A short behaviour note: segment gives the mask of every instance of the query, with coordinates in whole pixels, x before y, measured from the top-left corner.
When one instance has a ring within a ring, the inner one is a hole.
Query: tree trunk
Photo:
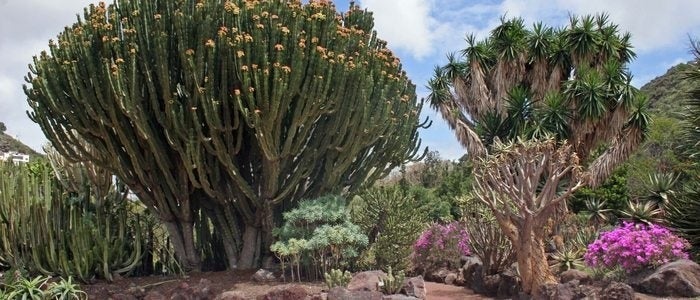
[[[184,271],[199,271],[201,267],[201,263],[194,244],[193,226],[193,222],[180,222],[180,224],[174,221],[166,221],[165,224],[167,230],[177,258],[179,261]]]
[[[256,252],[259,252],[260,245],[259,240],[260,228],[256,227],[252,225],[246,225],[243,235],[243,245],[238,263],[238,269],[249,269],[257,267],[256,256]]]
[[[517,243],[513,243],[516,248],[517,258],[520,276],[522,280],[522,287],[524,292],[530,295],[537,297],[540,291],[540,287],[547,283],[554,283],[556,281],[549,267],[544,248],[543,236],[534,232],[530,226],[524,226],[519,236]]]

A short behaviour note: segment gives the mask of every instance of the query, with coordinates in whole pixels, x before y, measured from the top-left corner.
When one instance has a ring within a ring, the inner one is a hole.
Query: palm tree
[[[588,186],[596,186],[602,183],[618,165],[625,161],[633,150],[643,141],[646,128],[649,123],[646,98],[630,84],[632,77],[627,68],[627,63],[635,57],[629,42],[630,34],[620,33],[617,25],[610,23],[607,15],[571,17],[568,28],[554,29],[537,22],[531,30],[526,29],[522,18],[503,20],[485,40],[478,41],[473,35],[467,36],[467,47],[459,54],[448,54],[448,64],[436,68],[433,77],[428,84],[430,92],[428,99],[432,107],[440,113],[473,159],[487,155],[495,140],[505,141],[520,137],[530,138],[551,135],[561,140],[567,139],[589,170]]]
[[[538,23],[528,30],[521,18],[503,19],[487,38],[479,41],[472,34],[466,38],[467,47],[458,54],[450,54],[446,65],[435,69],[434,77],[428,83],[430,105],[442,115],[472,160],[478,161],[497,152],[495,145],[521,139],[544,138],[552,137],[560,141],[566,140],[579,159],[586,175],[581,177],[583,184],[596,187],[606,180],[617,166],[626,160],[634,149],[643,141],[649,121],[646,98],[630,84],[632,77],[626,66],[635,55],[630,44],[630,34],[620,32],[617,25],[610,23],[608,15],[603,14],[595,16],[571,17],[567,27],[554,28]],[[536,293],[540,283],[553,279],[550,273],[539,273],[531,283],[535,286],[524,286],[525,292]],[[521,268],[519,272],[537,272],[543,268]],[[502,182],[505,187],[514,183]],[[502,230],[512,230],[502,225]],[[512,240],[516,249],[518,241]]]

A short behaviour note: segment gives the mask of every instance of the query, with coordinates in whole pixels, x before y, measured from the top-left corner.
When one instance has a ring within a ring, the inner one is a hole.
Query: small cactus
[[[352,278],[352,276],[350,272],[346,270],[344,272],[338,269],[333,269],[324,274],[325,282],[329,290],[335,287],[347,287]]]
[[[405,279],[405,275],[403,271],[399,271],[396,275],[393,274],[391,266],[389,267],[387,276],[384,280],[380,282],[381,289],[384,294],[390,295],[399,293],[403,286]]]

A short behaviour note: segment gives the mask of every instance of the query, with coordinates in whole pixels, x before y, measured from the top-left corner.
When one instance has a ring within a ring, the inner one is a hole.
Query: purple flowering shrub
[[[585,261],[589,266],[610,269],[619,267],[629,273],[651,267],[655,267],[674,260],[688,258],[687,250],[690,246],[688,241],[675,235],[668,229],[660,225],[625,222],[622,226],[608,232],[602,233],[600,237],[589,245],[584,256]]]
[[[433,224],[420,234],[420,236],[413,245],[413,251],[411,257],[414,271],[425,274],[426,273],[444,267],[451,269],[456,269],[460,267],[459,265],[461,257],[470,254],[469,243],[469,236],[464,226],[457,221],[445,225],[439,224]]]

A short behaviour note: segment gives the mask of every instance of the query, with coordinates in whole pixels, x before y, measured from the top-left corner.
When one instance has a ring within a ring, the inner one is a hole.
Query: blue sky
[[[457,51],[463,48],[465,34],[472,33],[482,38],[498,23],[501,16],[519,16],[524,18],[529,25],[538,20],[554,26],[566,25],[569,13],[581,15],[608,12],[613,22],[619,24],[622,30],[631,32],[637,58],[629,67],[635,77],[633,84],[639,87],[655,77],[663,74],[669,67],[692,58],[689,52],[689,37],[700,37],[700,17],[696,16],[700,8],[700,1],[694,0],[659,1],[655,0],[482,0],[357,0],[358,4],[374,12],[376,29],[380,37],[388,41],[388,45],[401,59],[410,77],[418,87],[418,97],[424,97],[428,93],[424,86],[431,75],[433,67],[445,63],[445,53]],[[87,4],[95,2],[88,0],[0,0],[0,120],[6,123],[9,133],[38,150],[46,141],[41,131],[26,115],[27,106],[22,89],[23,79],[32,56],[47,48],[48,40],[52,38],[65,26],[74,23],[76,16]],[[433,126],[421,132],[422,144],[440,152],[443,158],[454,159],[458,158],[465,153],[442,120],[426,105],[422,114],[433,119]],[[344,10],[348,7],[348,0],[335,1],[339,9]]]

